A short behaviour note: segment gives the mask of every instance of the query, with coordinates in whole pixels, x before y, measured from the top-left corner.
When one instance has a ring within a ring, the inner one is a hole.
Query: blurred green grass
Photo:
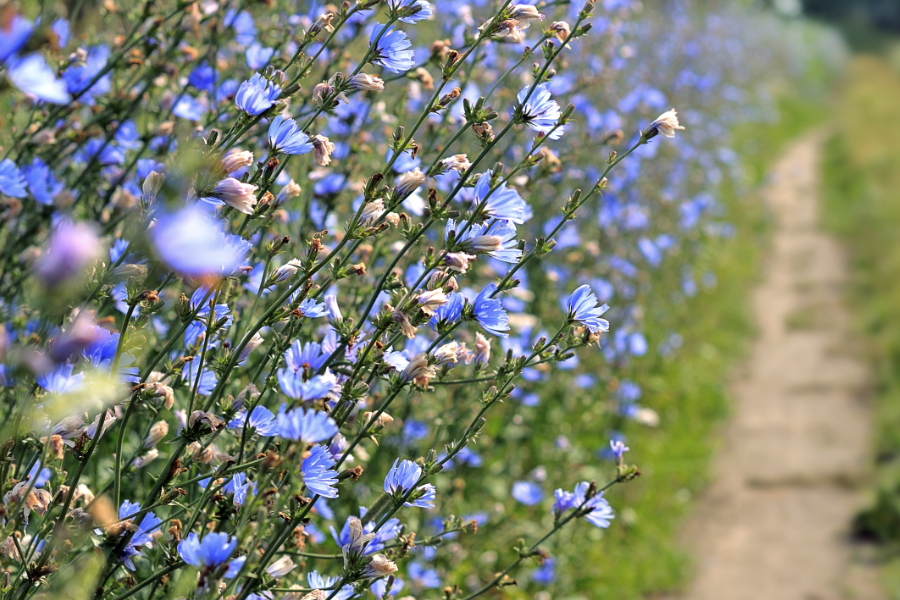
[[[857,535],[882,542],[886,561],[885,578],[889,594],[894,598],[900,597],[900,316],[900,151],[897,140],[900,130],[897,109],[900,104],[900,70],[888,61],[872,56],[862,56],[854,60],[842,85],[833,120],[835,131],[827,146],[823,167],[825,179],[825,222],[830,229],[843,237],[849,250],[853,283],[851,298],[858,326],[866,342],[866,352],[875,369],[876,437],[875,441],[876,483],[871,507],[859,514],[855,524]]]

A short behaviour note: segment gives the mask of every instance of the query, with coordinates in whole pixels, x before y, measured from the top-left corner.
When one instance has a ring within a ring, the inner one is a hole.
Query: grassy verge
[[[845,239],[850,251],[854,283],[852,297],[859,327],[868,343],[868,351],[876,373],[876,452],[877,468],[876,489],[871,507],[860,514],[856,521],[857,534],[880,541],[885,548],[887,588],[892,598],[900,597],[900,315],[900,174],[900,149],[896,142],[900,127],[895,112],[900,100],[900,71],[881,60],[869,57],[854,60],[845,83],[836,113],[836,132],[827,147],[824,169],[826,188],[826,220],[828,226]]]
[[[784,145],[823,120],[825,109],[793,96],[781,102],[779,123],[761,127],[757,125],[735,133],[748,179],[742,187],[718,189],[717,198],[727,210],[728,221],[736,225],[736,235],[730,239],[706,240],[701,257],[693,263],[698,274],[713,274],[716,285],[701,288],[697,295],[646,315],[651,350],[673,331],[683,337],[683,346],[671,356],[660,356],[653,350],[617,376],[642,382],[642,405],[654,408],[662,419],[658,429],[623,424],[632,452],[629,457],[644,473],[636,482],[613,489],[608,495],[613,506],[622,507],[616,526],[604,532],[588,527],[565,529],[547,548],[560,562],[552,597],[570,600],[593,598],[639,599],[661,592],[682,588],[691,578],[691,558],[678,543],[677,532],[693,506],[692,500],[708,482],[710,460],[716,447],[716,429],[729,413],[728,384],[733,366],[741,358],[754,331],[747,304],[748,291],[758,277],[759,254],[765,249],[768,230],[767,215],[755,191]],[[600,407],[559,384],[555,394],[547,390],[548,402],[542,403],[540,419],[554,423],[569,421],[565,434],[583,448],[605,444],[609,417]],[[652,288],[662,297],[680,287],[680,271],[662,269],[653,276]],[[530,443],[546,449],[545,460],[552,464],[553,439]],[[514,599],[535,597],[526,585],[508,592]],[[609,464],[597,466],[596,480],[609,479]],[[584,456],[578,470],[586,474],[595,458]],[[572,466],[578,459],[570,455],[559,464]],[[565,419],[554,412],[578,415],[578,420]],[[577,545],[584,550],[575,553],[564,550]],[[605,536],[603,543],[585,543],[586,539],[595,540]],[[517,409],[508,407],[511,421]]]
[[[628,437],[639,453],[637,460],[646,476],[617,492],[625,497],[612,504],[631,507],[625,516],[634,526],[611,530],[617,542],[603,551],[602,576],[592,578],[598,597],[639,598],[661,591],[681,588],[690,580],[691,559],[677,543],[677,531],[693,507],[692,500],[708,483],[710,460],[716,448],[716,430],[730,410],[727,385],[734,365],[741,358],[754,331],[747,301],[748,291],[757,278],[760,253],[765,250],[768,227],[766,215],[756,191],[772,164],[787,143],[821,122],[826,114],[824,107],[792,95],[779,103],[779,123],[764,127],[754,126],[737,132],[751,191],[723,188],[718,197],[729,210],[729,221],[736,225],[736,237],[709,246],[703,261],[716,278],[717,285],[698,294],[665,322],[651,322],[648,331],[663,331],[673,327],[685,338],[684,346],[671,358],[648,359],[642,381],[653,382],[645,387],[644,402],[659,411],[663,425],[659,429],[631,430]],[[583,568],[590,569],[591,556],[586,554]]]

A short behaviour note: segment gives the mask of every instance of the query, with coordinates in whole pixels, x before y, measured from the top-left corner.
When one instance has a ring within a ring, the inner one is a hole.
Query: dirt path
[[[764,265],[764,280],[752,295],[759,336],[733,388],[736,405],[714,470],[715,478],[687,529],[688,544],[695,550],[698,572],[685,600],[795,600],[880,599],[875,571],[846,540],[848,524],[860,505],[859,478],[867,469],[870,412],[866,402],[867,370],[853,349],[849,312],[841,300],[847,274],[840,246],[818,227],[818,168],[822,135],[811,135],[793,144],[775,168],[766,197],[776,217],[773,246]]]

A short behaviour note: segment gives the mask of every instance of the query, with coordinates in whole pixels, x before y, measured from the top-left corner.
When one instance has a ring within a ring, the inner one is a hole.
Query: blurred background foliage
[[[900,72],[887,54],[856,56],[839,87],[833,121],[833,134],[828,144],[823,169],[826,186],[826,224],[844,239],[850,253],[854,285],[851,298],[860,331],[864,334],[867,354],[875,369],[876,438],[874,442],[875,478],[870,506],[859,514],[854,525],[856,534],[861,538],[878,542],[881,546],[888,591],[892,598],[900,594],[900,320],[897,313],[900,308],[900,195],[900,152],[895,141],[900,128],[895,112],[900,102]]]

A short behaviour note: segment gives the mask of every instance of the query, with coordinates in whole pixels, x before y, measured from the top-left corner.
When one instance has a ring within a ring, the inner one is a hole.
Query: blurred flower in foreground
[[[534,505],[540,502],[544,496],[540,486],[532,482],[526,481],[518,481],[513,484],[511,494],[514,499],[525,505],[530,506]]]
[[[250,243],[237,236],[225,233],[219,224],[198,208],[191,207],[160,217],[151,231],[151,237],[158,255],[169,267],[183,275],[192,277],[221,276],[229,275],[242,264],[251,247]]]
[[[56,286],[80,274],[86,266],[101,256],[101,246],[94,227],[85,223],[76,223],[66,220],[61,220],[56,226],[51,234],[47,251],[40,259],[36,266],[36,273],[41,282],[49,286]]]

